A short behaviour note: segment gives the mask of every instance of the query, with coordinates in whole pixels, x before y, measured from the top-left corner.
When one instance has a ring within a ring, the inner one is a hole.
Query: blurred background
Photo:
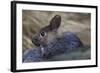
[[[49,25],[51,19],[56,15],[60,15],[62,19],[60,28],[58,30],[59,33],[70,31],[76,33],[76,34],[80,39],[83,43],[84,45],[89,46],[85,48],[86,51],[82,54],[81,54],[82,56],[80,58],[84,57],[83,55],[85,55],[85,59],[86,58],[90,58],[90,46],[91,40],[90,42],[91,38],[91,22],[90,24],[91,20],[91,14],[89,13],[83,13],[69,12],[65,12],[49,11],[44,11],[28,10],[23,10],[22,13],[22,19],[23,31],[22,29],[23,33],[22,32],[23,36],[22,38],[23,44],[22,42],[23,51],[25,51],[27,49],[34,49],[36,47],[32,42],[32,37],[43,27],[47,25]],[[75,53],[71,53],[70,55],[75,56],[75,54],[78,54],[79,56],[80,52],[73,52]],[[68,55],[67,60],[69,57]],[[84,48],[83,49],[84,51]]]

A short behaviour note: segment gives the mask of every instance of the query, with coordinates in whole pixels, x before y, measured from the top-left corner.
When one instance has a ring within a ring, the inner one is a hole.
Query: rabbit
[[[35,37],[34,36],[32,40],[33,44],[34,44],[39,47],[41,48],[42,54],[48,57],[50,55],[47,55],[47,52],[49,52],[49,54],[53,54],[51,55],[58,53],[58,54],[64,52],[65,50],[79,47],[83,45],[81,41],[74,33],[70,32],[64,32],[63,35],[59,37],[58,34],[58,32],[57,31],[61,24],[61,16],[59,15],[55,15],[51,20],[49,25],[44,27],[40,29],[39,33],[37,33],[37,35]],[[54,46],[55,44],[55,48]]]

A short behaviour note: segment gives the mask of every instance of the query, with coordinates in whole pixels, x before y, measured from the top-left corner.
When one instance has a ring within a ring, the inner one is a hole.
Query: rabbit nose
[[[35,39],[33,40],[37,42],[39,40],[37,38],[33,38]]]
[[[32,41],[32,43],[36,45],[36,46],[40,46],[39,40],[37,38],[33,38]]]

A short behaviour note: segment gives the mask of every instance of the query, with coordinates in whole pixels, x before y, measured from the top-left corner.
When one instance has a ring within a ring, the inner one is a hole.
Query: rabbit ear
[[[50,25],[48,26],[50,30],[57,30],[59,27],[61,23],[61,16],[59,15],[55,15],[57,16],[54,16],[50,22]]]
[[[49,32],[50,31],[56,31],[59,27],[61,23],[61,16],[57,15],[55,16],[54,16],[50,22],[51,23],[47,26],[41,29],[40,32],[43,31]]]

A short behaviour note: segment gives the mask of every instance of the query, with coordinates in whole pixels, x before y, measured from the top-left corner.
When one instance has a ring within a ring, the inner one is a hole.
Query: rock
[[[36,62],[45,61],[50,58],[57,55],[69,52],[74,50],[84,45],[82,43],[80,40],[74,33],[70,32],[67,32],[63,34],[65,35],[61,36],[63,37],[57,38],[49,44],[47,46],[43,47],[44,49],[42,53],[40,46],[39,48],[36,48],[32,50],[27,50],[25,53],[24,51],[23,58],[23,62]]]

